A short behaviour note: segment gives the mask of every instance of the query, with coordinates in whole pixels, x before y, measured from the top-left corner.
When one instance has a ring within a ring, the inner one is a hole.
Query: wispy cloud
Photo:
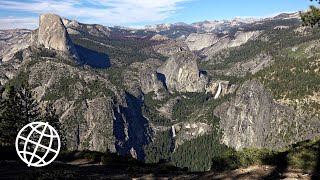
[[[0,17],[0,29],[15,29],[19,28],[32,29],[36,29],[38,25],[38,18],[36,17]]]
[[[86,0],[81,1],[77,0],[49,0],[45,1],[41,0],[32,0],[24,1],[0,0],[0,9],[9,11],[31,13],[37,15],[43,13],[55,13],[68,18],[74,18],[87,23],[110,24],[118,25],[161,21],[173,16],[178,9],[182,8],[182,3],[192,0],[90,0],[92,1]],[[9,17],[6,21],[11,19]]]

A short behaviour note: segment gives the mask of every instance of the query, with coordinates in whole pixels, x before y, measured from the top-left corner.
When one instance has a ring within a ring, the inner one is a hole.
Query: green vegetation
[[[212,95],[201,93],[183,93],[182,96],[187,97],[185,98],[181,98],[175,106],[174,105],[173,112],[173,119],[177,120],[182,121],[186,120],[192,113],[193,112],[200,107],[202,107],[209,99]]]
[[[85,92],[82,94],[86,97],[84,98],[88,98],[88,99],[96,97],[99,93],[113,98],[114,94],[109,88],[107,88],[105,83],[98,80],[94,80],[87,83],[86,84]]]
[[[278,100],[281,99],[288,100],[289,103],[294,106],[303,106],[303,109],[309,112],[320,112],[319,103],[311,100],[309,104],[304,106],[306,98],[310,100],[310,96],[314,96],[316,92],[320,89],[320,81],[319,64],[318,60],[320,56],[319,46],[320,32],[317,28],[308,28],[301,30],[300,26],[292,26],[287,29],[268,29],[260,35],[260,39],[252,40],[239,47],[227,49],[222,51],[208,61],[201,62],[201,68],[206,70],[212,79],[219,79],[231,81],[233,83],[240,83],[246,80],[258,79],[266,88],[272,92],[274,98]],[[243,77],[225,76],[219,74],[219,71],[223,71],[234,66],[237,63],[245,62],[252,59],[261,58],[260,56],[270,56],[272,59],[272,64],[257,73],[253,75],[248,73]],[[297,99],[300,104],[297,104]]]
[[[284,57],[282,56],[276,56],[275,64],[271,66],[264,69],[251,77],[257,79],[265,85],[269,89],[270,89],[276,99],[280,99],[284,98],[289,99],[297,99],[305,97],[314,93],[320,89],[320,73],[315,70],[320,67],[320,65],[316,63],[317,59],[320,57],[319,55],[308,58],[290,58],[289,55]]]
[[[255,57],[260,54],[264,54],[269,55],[273,57],[280,54],[283,49],[290,48],[300,45],[300,44],[312,41],[316,39],[320,39],[320,32],[314,29],[309,29],[304,31],[310,33],[306,36],[294,31],[300,26],[293,26],[287,29],[271,29],[266,31],[259,36],[264,38],[264,36],[268,37],[268,41],[263,41],[259,39],[249,41],[245,44],[239,47],[231,48],[227,50],[223,50],[208,61],[202,62],[201,65],[205,70],[218,70],[225,69],[238,62],[244,62]]]
[[[52,102],[56,100],[64,97],[70,101],[75,100],[75,97],[79,95],[78,100],[89,99],[93,98],[101,94],[111,97],[113,96],[113,92],[108,88],[107,87],[106,83],[98,80],[94,80],[87,82],[89,83],[84,82],[81,78],[77,76],[72,76],[74,77],[61,77],[61,78],[58,83],[53,84],[50,89],[46,91],[46,93],[44,97],[44,100]],[[80,84],[86,87],[83,89],[79,89],[77,85],[78,85]],[[80,93],[78,94],[75,93]]]
[[[169,160],[174,147],[174,140],[172,139],[171,130],[167,130],[169,131],[159,132],[157,133],[154,139],[156,140],[149,144],[144,147],[145,155],[146,155],[145,160],[146,163],[156,163],[165,160]]]
[[[122,72],[124,71],[125,67],[113,67],[106,69],[102,70],[98,70],[98,72],[106,73],[108,75],[108,79],[112,82],[111,83],[121,89],[125,89],[125,87],[123,83],[123,79]]]
[[[286,157],[287,157],[288,165],[297,168],[303,169],[307,171],[318,170],[320,170],[316,168],[320,168],[320,140],[316,140],[312,141],[309,141],[301,142],[295,145],[292,145],[287,151],[288,153]]]
[[[38,121],[41,119],[38,105],[37,101],[33,99],[30,89],[27,85],[22,84],[19,88],[12,85],[7,85],[6,90],[7,98],[1,99],[0,110],[1,108],[0,117],[0,145],[5,146],[14,146],[16,136],[20,129],[27,124],[34,121]]]
[[[317,25],[318,25],[318,24],[320,20],[320,9],[315,7],[316,6],[310,6],[310,10],[305,13],[300,13],[300,16],[305,26],[309,26],[313,27]]]
[[[244,149],[240,151],[235,151],[235,150],[231,148],[227,148],[227,149],[224,153],[219,156],[212,157],[212,161],[211,170],[216,171],[234,170],[235,169],[247,167],[253,165],[261,165],[265,164],[272,165],[281,165],[281,163],[284,163],[285,153],[283,152],[277,152],[272,150],[264,149]]]
[[[169,127],[173,124],[169,120],[167,122],[158,117],[156,109],[169,99],[179,96],[182,97],[175,106],[174,104],[173,113],[173,119],[175,119],[175,123],[180,122],[186,122],[187,120],[205,122],[212,124],[213,131],[208,134],[186,142],[178,147],[174,150],[175,142],[173,138],[172,139],[171,129],[169,130],[157,133],[152,143],[145,146],[144,148],[146,156],[145,161],[148,163],[156,163],[165,160],[169,160],[178,167],[182,168],[186,167],[192,171],[205,171],[210,169],[211,164],[210,159],[221,154],[226,149],[226,145],[221,145],[219,141],[221,134],[219,130],[219,119],[214,116],[214,109],[219,105],[229,99],[233,95],[228,95],[216,100],[212,99],[212,95],[200,93],[188,93],[174,94],[161,101],[152,99],[154,93],[150,93],[145,95],[143,112],[151,121],[157,125],[160,125]],[[151,113],[155,114],[154,119],[148,117],[153,117]],[[203,114],[200,117],[199,114]]]
[[[275,99],[282,99],[289,100],[294,107],[298,105],[303,107],[307,112],[319,114],[320,110],[319,103],[313,102],[310,98],[310,96],[314,96],[320,89],[320,75],[319,71],[320,65],[318,61],[320,57],[320,52],[316,41],[311,41],[297,45],[295,48],[285,48],[279,51],[278,54],[273,56],[274,62],[272,65],[260,71],[254,75],[247,76],[250,79],[256,79],[260,81],[265,87],[271,91]],[[310,102],[306,105],[303,99],[309,99]],[[299,105],[297,100],[302,101]],[[320,32],[312,32],[317,34]],[[320,37],[316,38],[320,39]]]
[[[143,103],[142,108],[142,113],[154,124],[160,126],[171,126],[172,124],[171,120],[161,116],[158,111],[159,105],[162,104],[168,100],[168,98],[165,99],[161,101],[157,100],[154,100],[152,97],[154,96],[154,92],[150,92],[152,93],[145,94]],[[169,96],[172,97],[174,97],[174,95]]]
[[[242,167],[247,167],[251,165],[272,165],[278,167],[286,168],[289,167],[301,169],[307,172],[314,171],[316,172],[320,166],[320,140],[316,140],[312,141],[306,141],[295,144],[283,149],[278,150],[258,149],[244,149],[240,151],[236,151],[230,148],[224,152],[221,156],[217,156],[212,159],[212,164],[211,169],[215,171],[220,171],[236,169]]]
[[[61,138],[63,149],[66,145],[66,142],[63,129],[59,121],[59,117],[55,115],[55,111],[51,105],[46,106],[44,110],[41,110],[37,101],[33,97],[33,95],[28,84],[25,82],[21,84],[14,84],[14,85],[9,82],[6,87],[5,94],[6,92],[6,98],[1,98],[0,101],[0,146],[11,148],[15,143],[15,138],[21,128],[27,124],[31,122],[40,121],[48,122],[58,131]]]
[[[206,171],[210,169],[211,164],[210,159],[214,157],[222,155],[227,148],[225,145],[220,145],[219,139],[221,136],[221,131],[219,131],[219,118],[214,117],[212,121],[213,125],[213,131],[206,135],[201,136],[189,141],[187,141],[183,144],[179,146],[174,150],[175,142],[173,138],[172,139],[171,129],[163,132],[158,132],[155,137],[153,142],[149,144],[144,147],[145,153],[146,154],[145,161],[147,163],[157,163],[163,161],[171,161],[174,165],[178,167],[183,168],[187,167],[191,171]]]
[[[121,66],[128,65],[134,62],[141,62],[150,58],[165,59],[164,57],[154,51],[152,47],[154,43],[143,39],[136,39],[116,38],[103,39],[95,36],[90,36],[72,35],[71,37],[74,43],[80,46],[102,53],[108,54],[108,55],[113,66],[117,66],[117,67]]]
[[[55,83],[50,90],[46,92],[44,101],[45,100],[49,101],[53,101],[59,99],[63,97],[67,98],[69,100],[73,100],[74,98],[74,93],[75,85],[79,79],[80,78],[75,76],[73,77],[62,77],[59,83]]]
[[[210,159],[217,156],[221,156],[227,148],[225,145],[220,144],[219,140],[221,137],[221,132],[218,126],[220,120],[216,117],[213,121],[215,127],[211,133],[186,142],[180,146],[177,147],[172,155],[172,160],[174,164],[178,167],[188,167],[190,171],[207,171],[210,169],[211,165]]]
[[[206,120],[210,123],[212,123],[215,119],[213,112],[215,108],[232,97],[233,95],[234,94],[230,94],[225,96],[218,99],[214,99],[211,94],[195,93],[183,93],[185,94],[181,96],[183,96],[186,98],[181,98],[175,106],[174,105],[173,112],[173,119],[177,120],[178,122],[182,122],[187,120],[185,119],[197,119],[199,114],[202,114],[201,119],[202,121]]]

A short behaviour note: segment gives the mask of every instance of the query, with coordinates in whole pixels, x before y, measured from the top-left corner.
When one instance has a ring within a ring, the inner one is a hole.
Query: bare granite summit
[[[40,14],[37,42],[38,45],[43,45],[45,48],[52,49],[64,52],[74,57],[74,58],[78,58],[78,55],[66,29],[61,18],[58,15],[54,14],[42,14],[41,16]]]

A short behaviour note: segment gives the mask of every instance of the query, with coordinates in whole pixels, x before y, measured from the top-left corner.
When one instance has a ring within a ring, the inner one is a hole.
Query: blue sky
[[[189,23],[207,20],[216,20],[231,19],[235,17],[255,17],[260,18],[273,16],[282,12],[293,12],[301,10],[306,10],[310,5],[318,3],[313,3],[308,0],[227,0],[137,0],[46,0],[0,0],[0,29],[24,28],[33,29],[37,28],[38,22],[38,15],[44,13],[55,13],[60,15],[69,19],[74,19],[80,22],[100,24],[110,26],[118,25],[125,26],[142,26],[150,24],[154,24],[170,22],[184,22]]]

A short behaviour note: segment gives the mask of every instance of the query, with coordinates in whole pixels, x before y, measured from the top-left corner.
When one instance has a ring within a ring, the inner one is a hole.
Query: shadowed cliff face
[[[82,65],[88,65],[93,68],[99,69],[103,69],[108,68],[111,66],[109,57],[108,55],[104,53],[100,53],[83,47],[76,45],[75,46],[75,47],[79,55],[79,63]]]
[[[115,120],[114,118],[113,132],[116,139],[116,151],[122,155],[130,154],[140,160],[144,160],[145,156],[143,146],[148,144],[152,141],[153,132],[148,121],[142,114],[141,108],[142,104],[141,100],[127,93],[126,94],[126,99],[127,107],[120,106],[119,108],[114,108]]]

